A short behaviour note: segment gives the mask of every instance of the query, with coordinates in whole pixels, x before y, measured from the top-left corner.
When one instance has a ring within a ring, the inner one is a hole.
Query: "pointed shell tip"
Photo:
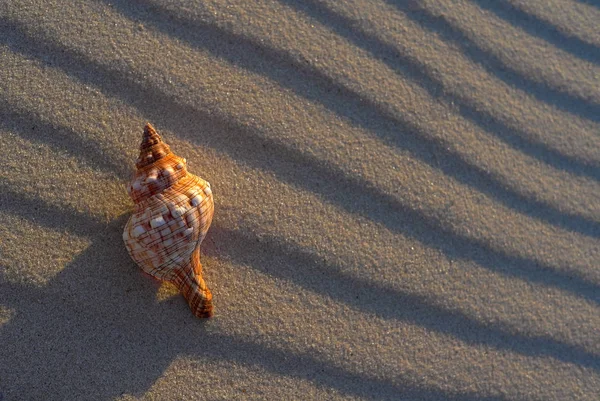
[[[150,123],[147,123],[144,128],[142,142],[140,147],[141,149],[148,148],[158,143],[163,142],[161,137]]]
[[[149,132],[156,132],[155,128],[148,122],[145,125],[144,129],[144,133]]]

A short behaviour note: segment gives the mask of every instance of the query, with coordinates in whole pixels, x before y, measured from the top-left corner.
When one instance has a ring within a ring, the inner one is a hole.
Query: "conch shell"
[[[211,294],[202,277],[202,267],[200,261],[200,245],[208,230],[212,220],[214,209],[212,191],[208,182],[188,172],[185,159],[172,153],[169,146],[164,142],[153,127],[149,123],[145,126],[139,155],[136,164],[137,170],[127,189],[135,204],[135,209],[124,230],[123,237],[127,250],[132,258],[144,272],[157,279],[171,282],[178,287],[196,316],[202,318],[211,316],[213,311]]]

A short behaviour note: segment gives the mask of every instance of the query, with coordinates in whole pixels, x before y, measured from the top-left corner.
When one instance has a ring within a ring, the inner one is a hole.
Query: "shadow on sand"
[[[403,54],[394,46],[363,30],[353,21],[329,9],[319,2],[312,0],[298,2],[291,0],[278,0],[306,14],[386,64],[400,75],[417,83],[433,97],[456,107],[459,114],[486,132],[494,135],[515,149],[554,167],[575,174],[589,177],[600,181],[600,167],[582,161],[575,157],[563,154],[542,142],[534,140],[529,134],[517,128],[508,126],[465,96],[449,93],[432,68],[416,59]],[[600,121],[600,106],[554,89],[525,77],[490,53],[482,49],[468,37],[440,16],[436,16],[416,2],[403,2],[387,0],[404,14],[424,28],[438,35],[445,40],[458,46],[466,57],[510,86],[518,88],[530,94],[540,101],[576,115],[595,121]]]
[[[371,399],[484,400],[505,400],[499,396],[488,397],[477,394],[452,394],[411,384],[396,383],[347,370],[327,362],[320,355],[275,348],[225,333],[219,329],[218,319],[202,320],[193,318],[181,296],[158,303],[155,297],[156,283],[142,275],[126,253],[121,237],[126,215],[106,225],[73,211],[52,210],[52,216],[43,215],[53,207],[32,199],[32,203],[41,203],[42,214],[34,216],[36,224],[57,228],[55,221],[76,219],[81,227],[79,234],[91,234],[92,243],[43,288],[7,282],[0,274],[0,303],[13,311],[11,319],[0,327],[0,358],[11,361],[10,367],[5,365],[0,391],[9,399],[17,396],[29,399],[45,399],[49,394],[80,399],[108,400],[126,394],[143,395],[178,356],[197,358],[201,361],[219,360],[261,368],[274,373],[309,381],[320,387],[337,389],[342,393]],[[227,237],[226,246],[233,246],[234,253],[249,253],[247,238]],[[1,206],[22,201],[22,197],[3,196]],[[32,216],[31,212],[21,209],[20,216]],[[264,250],[254,247],[256,255]],[[227,235],[226,231],[217,229],[218,233]],[[81,394],[84,388],[92,393]],[[229,254],[216,256],[226,258]]]
[[[209,147],[227,154],[233,159],[254,168],[271,172],[280,180],[314,193],[352,213],[363,216],[392,230],[414,238],[426,245],[439,250],[452,259],[469,259],[495,272],[562,289],[600,304],[600,287],[576,272],[557,270],[551,266],[493,248],[491,244],[457,233],[445,223],[446,215],[430,216],[414,209],[362,179],[350,176],[335,166],[285,145],[226,116],[220,116],[183,103],[172,96],[150,85],[143,85],[134,81],[123,73],[98,64],[77,53],[50,43],[41,43],[25,36],[21,36],[15,50],[40,58],[88,84],[95,85],[108,96],[115,96],[152,118],[158,126],[166,128],[197,145]],[[487,193],[493,185],[479,178],[479,174],[459,159],[454,158],[439,145],[408,135],[404,147],[452,176],[476,183],[475,188]],[[552,221],[595,237],[600,236],[599,224],[582,217],[537,209],[530,202],[513,199],[508,194],[512,208],[522,209],[533,215],[552,216]],[[13,28],[8,36],[23,35],[18,26],[8,21],[3,24]],[[378,127],[390,134],[389,121]],[[234,133],[234,140],[225,133]],[[375,125],[382,119],[373,118]],[[338,100],[337,104],[350,104]],[[443,162],[438,162],[436,153]],[[246,50],[246,57],[251,57]]]

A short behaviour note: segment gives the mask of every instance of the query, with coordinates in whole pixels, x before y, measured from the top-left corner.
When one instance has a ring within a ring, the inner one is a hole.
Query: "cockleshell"
[[[186,160],[174,154],[152,126],[148,123],[145,127],[135,174],[128,187],[128,191],[135,204],[135,209],[124,230],[123,237],[127,250],[132,258],[144,272],[158,279],[171,282],[177,286],[187,301],[193,313],[199,317],[210,317],[212,313],[212,295],[202,278],[202,267],[200,263],[200,245],[210,226],[214,211],[213,197],[210,184],[201,178],[188,172]]]

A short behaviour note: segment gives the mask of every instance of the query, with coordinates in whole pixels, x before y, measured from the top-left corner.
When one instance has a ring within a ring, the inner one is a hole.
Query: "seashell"
[[[127,249],[131,257],[144,272],[157,279],[171,282],[177,286],[187,301],[193,313],[198,317],[210,317],[213,313],[211,292],[203,280],[200,259],[200,245],[208,230],[212,220],[214,209],[212,191],[208,182],[188,172],[185,159],[172,153],[169,146],[164,142],[153,127],[148,123],[145,127],[135,174],[128,187],[128,191],[135,204],[135,209],[124,230],[123,237]]]

